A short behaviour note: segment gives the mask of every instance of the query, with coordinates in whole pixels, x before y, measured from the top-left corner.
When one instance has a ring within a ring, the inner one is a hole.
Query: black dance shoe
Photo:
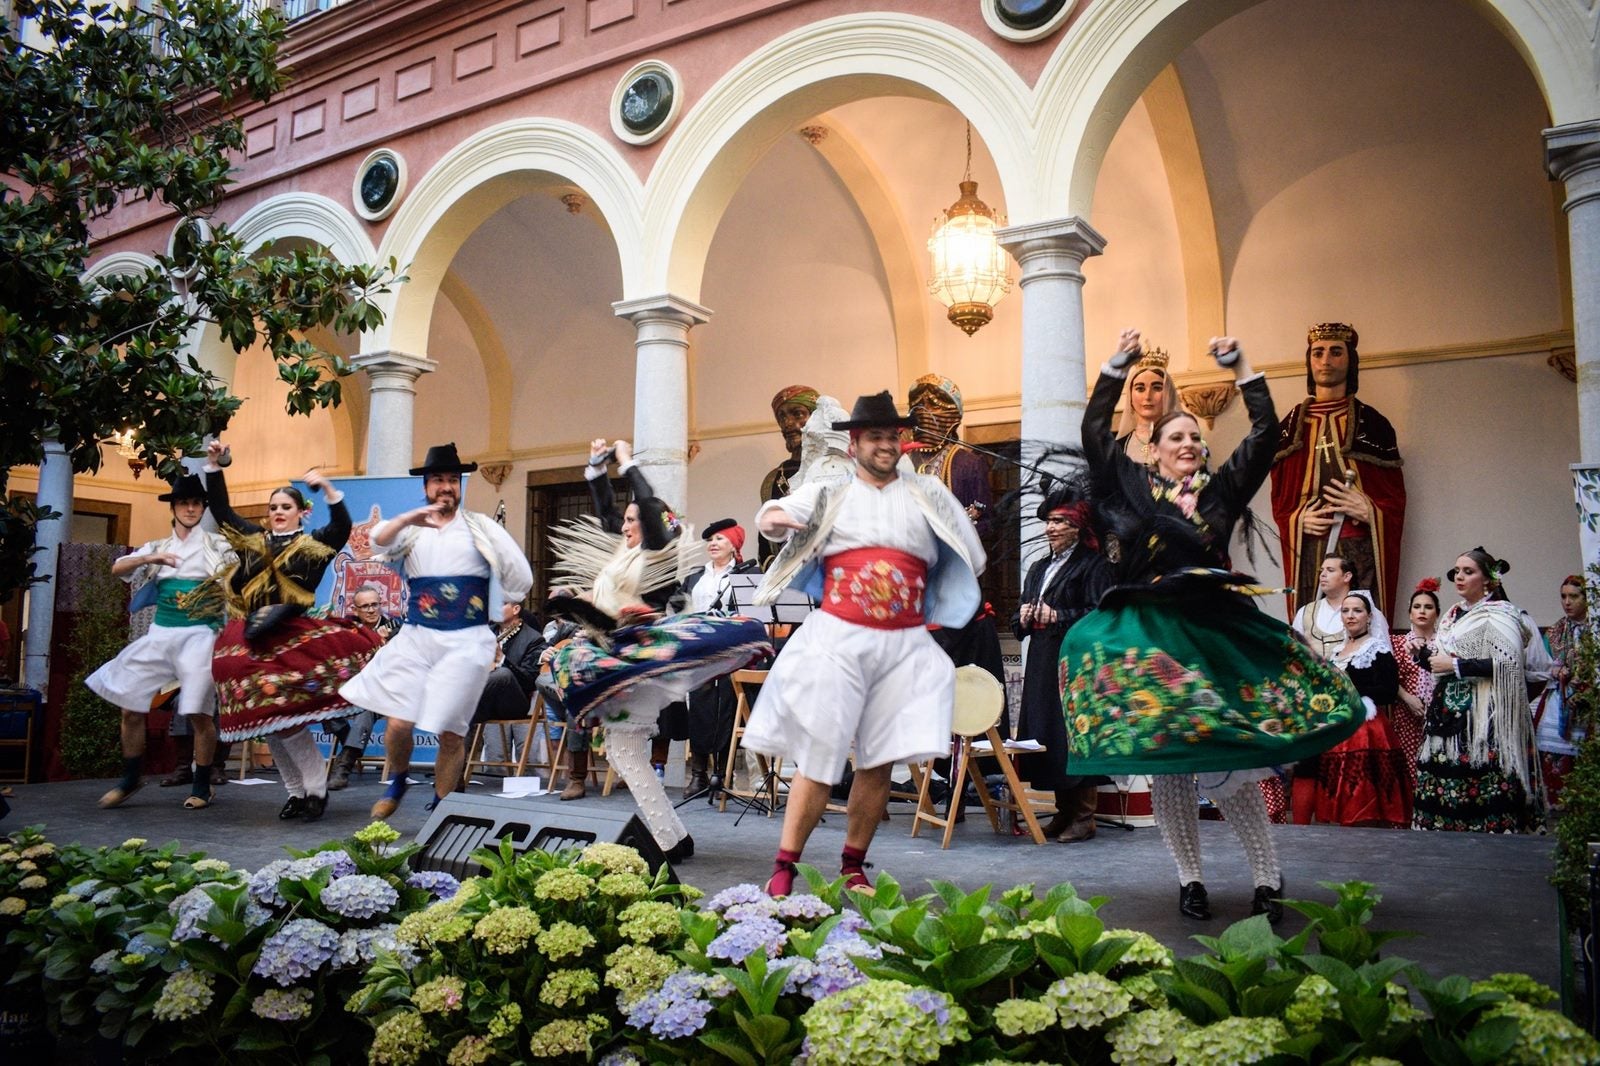
[[[1203,884],[1197,880],[1180,886],[1180,913],[1186,917],[1198,920],[1210,920],[1211,914],[1207,893]]]
[[[1251,915],[1266,914],[1270,925],[1278,925],[1283,916],[1283,907],[1281,901],[1283,893],[1283,881],[1280,876],[1278,886],[1256,886],[1254,893]]]
[[[278,817],[282,820],[294,820],[302,817],[306,811],[307,801],[304,797],[290,796],[280,810]]]
[[[303,819],[308,822],[319,820],[323,816],[329,798],[325,795],[316,795],[312,794],[304,798],[303,805]]]
[[[694,843],[691,836],[686,835],[670,848],[664,850],[664,855],[669,861],[675,863],[690,859],[694,854]]]

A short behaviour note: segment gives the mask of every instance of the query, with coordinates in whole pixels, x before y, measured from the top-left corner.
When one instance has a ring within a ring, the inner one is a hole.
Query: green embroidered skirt
[[[1209,574],[1185,574],[1149,585],[1123,586],[1108,593],[1098,609],[1074,624],[1064,640],[1060,662],[1064,710],[1070,743],[1069,766],[1073,774],[1180,774],[1286,765],[1315,755],[1350,737],[1365,720],[1365,708],[1344,671],[1318,658],[1287,626],[1260,611],[1248,598],[1225,588],[1225,579]]]

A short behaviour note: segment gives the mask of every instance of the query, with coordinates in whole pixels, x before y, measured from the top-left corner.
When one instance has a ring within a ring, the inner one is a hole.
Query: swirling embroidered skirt
[[[383,643],[377,632],[349,620],[299,616],[285,620],[254,640],[244,637],[245,621],[231,620],[217,638],[211,666],[219,705],[219,738],[227,743],[292,730],[304,725],[361,713],[338,694],[339,686],[357,674]]]
[[[606,648],[581,633],[555,653],[552,670],[571,714],[590,725],[656,716],[667,705],[708,681],[738,669],[763,663],[773,653],[763,625],[751,619],[682,613],[618,629],[610,634],[611,648]]]
[[[1064,638],[1060,664],[1065,719],[1071,747],[1068,764],[1072,774],[1184,774],[1287,765],[1319,753],[1350,737],[1365,720],[1365,707],[1345,673],[1317,657],[1287,626],[1263,613],[1247,597],[1227,589],[1221,576],[1187,574],[1146,585],[1122,586],[1107,593],[1098,609],[1077,622]]]

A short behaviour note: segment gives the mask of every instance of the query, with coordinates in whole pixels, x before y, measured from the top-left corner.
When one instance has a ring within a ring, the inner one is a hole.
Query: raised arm
[[[1251,423],[1251,430],[1216,473],[1208,490],[1226,493],[1230,513],[1235,514],[1244,508],[1267,478],[1271,470],[1278,440],[1278,423],[1269,389],[1263,375],[1253,370],[1236,340],[1224,337],[1212,339],[1211,353],[1221,366],[1232,370]]]
[[[231,508],[224,476],[221,468],[208,463],[204,469],[206,481],[207,501],[208,508],[219,525],[227,526],[243,533],[262,533],[262,527],[240,516]]]
[[[614,445],[619,462],[618,471],[628,482],[633,502],[638,505],[643,547],[649,550],[657,550],[666,546],[673,534],[667,523],[665,509],[643,471],[634,459],[628,442],[619,440]]]
[[[1121,394],[1129,365],[1137,357],[1140,350],[1140,332],[1129,328],[1120,334],[1118,348],[1102,367],[1085,409],[1082,426],[1082,444],[1091,470],[1096,477],[1118,474],[1118,467],[1134,465],[1117,445],[1111,427],[1117,401]]]
[[[314,469],[306,473],[304,480],[308,488],[321,493],[330,510],[330,518],[326,524],[310,533],[312,538],[337,552],[348,542],[352,526],[352,520],[344,500],[344,493],[335,487]]]

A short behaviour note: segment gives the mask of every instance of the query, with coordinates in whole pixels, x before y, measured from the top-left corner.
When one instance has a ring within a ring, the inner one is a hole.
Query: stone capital
[[[1569,214],[1578,205],[1600,200],[1600,119],[1551,128],[1544,131],[1546,168],[1550,176],[1566,185],[1567,197],[1564,207]]]
[[[383,378],[391,383],[401,379],[407,387],[424,373],[434,371],[439,364],[428,357],[394,350],[382,350],[371,352],[361,352],[346,360],[359,370],[366,371],[375,382]]]
[[[1082,282],[1080,269],[1084,260],[1102,252],[1107,240],[1082,218],[1075,216],[1007,227],[996,230],[996,238],[1023,270],[1020,283],[1025,285],[1041,277],[1065,277]]]
[[[693,302],[671,294],[653,296],[615,302],[612,306],[616,316],[631,320],[636,326],[649,322],[668,322],[679,326],[685,330],[709,321],[712,311]]]

